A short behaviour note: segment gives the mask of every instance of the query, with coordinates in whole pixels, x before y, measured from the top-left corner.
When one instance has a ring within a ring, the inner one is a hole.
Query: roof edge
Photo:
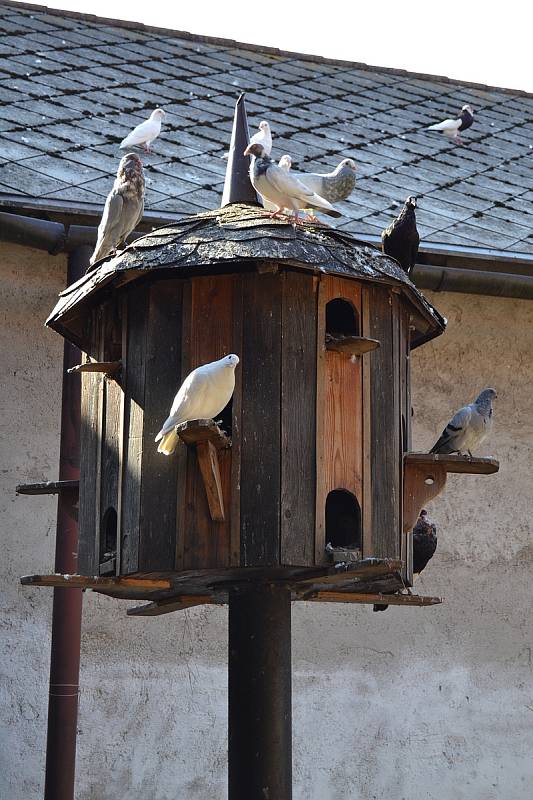
[[[457,79],[435,74],[413,72],[408,70],[369,64],[341,59],[328,58],[324,56],[280,49],[257,43],[248,43],[220,37],[209,36],[168,28],[147,25],[141,22],[125,20],[50,7],[36,3],[18,2],[18,0],[0,0],[0,7],[8,7],[46,13],[51,15],[89,21],[123,28],[167,35],[192,41],[237,48],[274,55],[302,59],[315,63],[361,69],[370,72],[376,72],[421,79],[436,80],[456,85],[484,90],[496,90],[516,96],[533,97],[533,93],[523,90],[485,84]]]

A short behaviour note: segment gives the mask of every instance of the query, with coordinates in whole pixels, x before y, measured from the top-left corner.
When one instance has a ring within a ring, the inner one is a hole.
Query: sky
[[[151,25],[241,41],[379,66],[396,68],[533,92],[533,59],[531,53],[531,34],[533,27],[533,3],[529,0],[468,0],[407,0],[359,2],[304,0],[222,1],[204,0],[152,0],[144,3],[121,0],[47,0],[45,5],[108,17],[138,21]]]

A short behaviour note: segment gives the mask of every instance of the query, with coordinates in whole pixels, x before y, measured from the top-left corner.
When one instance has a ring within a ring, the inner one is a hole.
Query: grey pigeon
[[[413,539],[413,574],[420,574],[434,554],[437,547],[437,532],[436,525],[429,518],[426,510],[422,509],[416,524],[412,531]],[[386,610],[389,605],[381,604],[375,604],[372,610],[376,612]]]
[[[382,249],[384,253],[395,258],[408,275],[416,263],[420,239],[417,228],[415,210],[417,203],[416,197],[410,195],[405,202],[403,209],[393,222],[381,233],[382,243]]]
[[[145,152],[150,152],[150,145],[160,133],[162,120],[166,117],[164,109],[158,108],[151,113],[149,119],[136,126],[120,144],[120,149],[124,149],[136,145],[143,145]]]
[[[128,236],[136,227],[142,218],[144,210],[144,195],[145,185],[142,162],[136,154],[128,153],[121,160],[118,167],[117,174],[112,190],[107,197],[98,231],[96,247],[90,261],[90,265],[114,252],[119,245],[124,242]]]
[[[459,133],[470,128],[474,120],[474,113],[471,105],[465,104],[462,108],[459,116],[455,119],[447,119],[439,123],[434,124],[428,127],[427,130],[434,130],[441,131],[446,137],[454,140],[461,145],[462,143]]]
[[[356,181],[356,166],[353,160],[348,158],[341,161],[337,167],[331,172],[326,174],[312,173],[295,173],[297,178],[310,190],[331,203],[339,202],[347,199],[353,191]]]
[[[288,170],[281,167],[266,155],[265,151],[261,144],[255,143],[246,148],[245,153],[252,156],[250,168],[250,180],[255,190],[266,199],[275,205],[276,209],[272,215],[277,217],[285,208],[294,211],[294,222],[299,223],[298,213],[300,209],[312,208],[334,217],[342,216],[328,201],[309,189]]]
[[[492,402],[498,396],[494,388],[487,388],[482,391],[474,402],[459,409],[445,428],[440,437],[429,452],[439,454],[468,454],[472,458],[472,450],[478,447],[491,430],[493,414]]]
[[[183,382],[174,399],[169,415],[155,439],[159,443],[158,452],[168,455],[173,453],[178,443],[179,438],[175,431],[176,425],[195,419],[212,419],[223,410],[232,397],[235,385],[235,368],[239,362],[239,357],[233,353],[215,361],[198,367],[189,374]]]

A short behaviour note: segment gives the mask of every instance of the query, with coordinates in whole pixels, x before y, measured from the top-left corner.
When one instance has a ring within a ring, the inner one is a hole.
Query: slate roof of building
[[[98,217],[117,170],[121,139],[158,105],[169,112],[152,154],[143,158],[147,180],[146,211],[151,219],[176,219],[219,206],[226,164],[222,157],[228,145],[236,96],[245,89],[250,128],[266,117],[275,135],[273,157],[288,152],[304,171],[329,171],[344,157],[353,157],[358,164],[358,186],[348,201],[338,206],[344,215],[335,225],[364,239],[379,235],[410,193],[418,196],[417,218],[423,243],[533,254],[533,96],[519,92],[261,48],[76,14],[3,1],[0,27],[0,205],[5,208],[56,209]],[[424,127],[454,114],[467,102],[475,108],[475,125],[464,134],[465,146],[458,146]]]

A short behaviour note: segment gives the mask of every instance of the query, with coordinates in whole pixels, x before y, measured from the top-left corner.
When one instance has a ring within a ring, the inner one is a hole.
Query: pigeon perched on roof
[[[351,159],[347,158],[342,160],[332,172],[324,174],[316,173],[296,173],[296,176],[306,187],[331,203],[339,202],[347,199],[354,189],[356,180],[356,167],[355,162]]]
[[[413,574],[420,574],[433,556],[437,547],[437,530],[435,524],[431,522],[425,509],[422,509],[412,532],[413,538]],[[372,611],[383,611],[387,609],[389,605],[383,604],[375,604]]]
[[[263,120],[259,125],[259,131],[252,136],[248,146],[244,152],[244,155],[250,155],[252,145],[257,144],[261,145],[265,152],[266,156],[270,156],[272,148],[272,136],[270,126],[267,121]]]
[[[413,268],[416,261],[420,239],[417,228],[415,210],[417,203],[417,197],[409,196],[406,200],[402,210],[392,223],[382,232],[382,252],[395,258],[408,275]]]
[[[107,197],[98,231],[96,247],[90,260],[90,265],[114,252],[118,246],[122,244],[141,221],[144,210],[144,196],[145,184],[142,163],[138,155],[129,152],[120,161],[113,187]]]
[[[160,133],[162,120],[165,119],[166,114],[163,109],[157,107],[151,114],[148,120],[141,123],[132,130],[120,144],[120,148],[123,149],[137,145],[143,145],[146,152],[150,152],[150,146]]]
[[[198,367],[186,377],[174,399],[169,416],[154,440],[160,443],[157,451],[169,456],[173,453],[180,439],[174,430],[178,424],[196,419],[212,419],[223,410],[232,397],[235,385],[235,368],[239,362],[238,355],[230,354],[216,361]]]
[[[459,134],[472,126],[474,118],[474,113],[471,105],[465,104],[462,108],[458,118],[454,119],[448,119],[430,126],[426,130],[434,130],[441,131],[447,137],[455,140],[458,144],[463,144]]]
[[[459,409],[445,428],[440,437],[429,452],[439,454],[467,454],[472,457],[471,451],[479,446],[491,430],[492,426],[493,413],[492,402],[498,396],[494,388],[487,388],[482,391],[474,402]]]
[[[253,156],[250,167],[250,179],[256,191],[276,206],[273,216],[278,216],[285,208],[294,211],[294,222],[299,223],[298,213],[300,209],[312,208],[334,217],[341,217],[340,213],[326,200],[310,190],[287,170],[281,167],[266,155],[264,149],[260,144],[254,143],[246,148],[245,153]]]

